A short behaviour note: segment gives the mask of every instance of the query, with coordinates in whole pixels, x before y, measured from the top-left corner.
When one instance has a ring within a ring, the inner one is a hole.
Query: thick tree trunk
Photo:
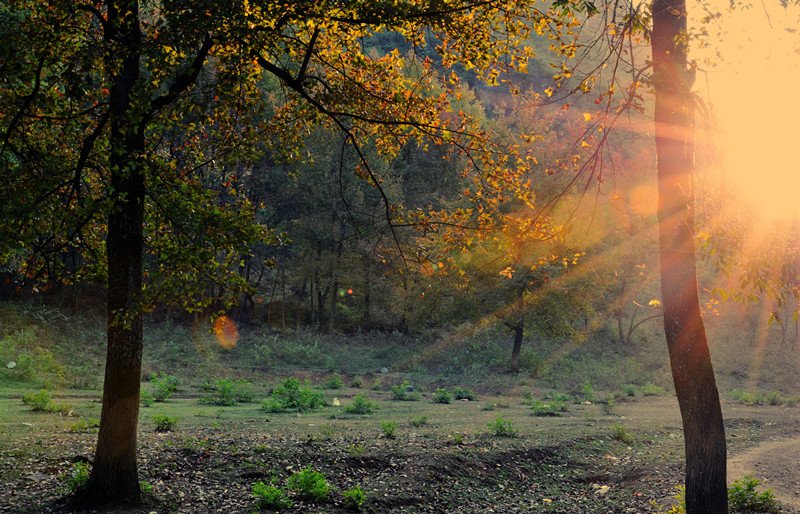
[[[107,38],[118,47],[121,63],[109,62],[108,67],[114,80],[110,94],[111,130],[109,167],[115,208],[109,213],[107,238],[108,280],[108,344],[100,427],[94,462],[84,501],[94,504],[116,504],[135,505],[141,502],[137,468],[137,437],[142,350],[142,322],[138,300],[142,284],[144,178],[140,158],[145,149],[144,136],[132,112],[133,89],[139,77],[139,51],[140,39],[137,0],[109,1]]]
[[[653,4],[653,25],[652,42],[656,101],[655,116],[659,193],[658,217],[659,221],[662,294],[665,330],[674,382],[684,428],[686,463],[686,504],[688,513],[727,513],[726,466],[726,450],[723,420],[712,364],[699,304],[694,244],[693,186],[692,181],[694,150],[693,146],[694,114],[690,92],[694,75],[687,69],[686,48],[686,0],[655,0]]]
[[[521,324],[511,327],[514,333],[514,341],[512,350],[511,363],[511,371],[515,373],[519,373],[520,363],[520,355],[524,332],[524,328]]]

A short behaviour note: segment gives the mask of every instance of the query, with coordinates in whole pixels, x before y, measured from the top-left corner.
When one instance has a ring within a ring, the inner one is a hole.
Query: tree
[[[491,214],[512,197],[531,204],[533,199],[519,179],[526,167],[512,147],[494,145],[464,113],[448,113],[449,97],[458,95],[458,77],[449,69],[457,62],[492,84],[502,72],[524,68],[533,51],[519,44],[533,32],[554,38],[554,46],[566,55],[574,51],[574,20],[565,1],[544,12],[536,2],[458,0],[394,2],[255,2],[181,1],[141,2],[134,0],[28,2],[12,0],[0,6],[2,27],[0,105],[3,128],[0,158],[8,186],[1,194],[3,263],[19,260],[29,279],[70,281],[95,280],[108,286],[108,347],[100,428],[94,464],[84,499],[89,503],[140,503],[136,448],[142,348],[142,314],[156,302],[179,297],[187,309],[214,309],[237,297],[245,285],[237,269],[250,241],[270,239],[255,219],[253,206],[243,198],[235,169],[268,151],[278,160],[300,160],[302,137],[318,125],[338,130],[357,155],[356,175],[370,182],[381,197],[389,234],[400,224],[450,232],[450,241],[491,218]],[[447,145],[465,157],[466,200],[453,211],[417,209],[409,214],[387,196],[378,172],[361,149],[369,143],[381,159],[391,160],[411,141]],[[431,48],[437,59],[422,58],[417,76],[404,75],[400,52],[370,56],[363,42],[375,33],[390,33],[407,41],[409,48]],[[75,245],[87,261],[80,271],[68,276],[57,257]],[[442,94],[428,95],[427,82],[439,84]],[[276,86],[274,93],[262,91],[266,81]],[[210,285],[218,285],[216,295],[205,294]]]
[[[652,30],[653,76],[656,105],[654,115],[658,165],[659,205],[658,209],[662,297],[665,330],[675,388],[683,422],[686,453],[686,508],[689,513],[723,513],[728,511],[726,481],[726,442],[721,408],[699,303],[694,244],[693,175],[694,100],[690,96],[695,74],[687,65],[687,13],[685,0],[655,0],[652,7],[653,26]]]

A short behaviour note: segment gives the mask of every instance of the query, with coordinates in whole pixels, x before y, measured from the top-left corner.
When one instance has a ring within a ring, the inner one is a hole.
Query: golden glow
[[[710,48],[697,50],[696,56],[709,58],[718,63],[714,66],[699,65],[708,73],[698,72],[695,90],[710,101],[717,118],[719,155],[727,187],[734,191],[768,220],[800,215],[800,171],[798,125],[800,121],[800,35],[786,31],[795,27],[800,8],[783,9],[768,2],[764,6],[757,3],[745,11],[727,12],[725,0],[719,7],[723,14],[718,26],[723,32],[720,39],[710,38]],[[720,51],[722,60],[714,59],[712,51]]]
[[[226,349],[230,349],[236,346],[238,339],[238,330],[234,321],[228,317],[223,315],[214,321],[214,328],[213,330],[219,344]]]

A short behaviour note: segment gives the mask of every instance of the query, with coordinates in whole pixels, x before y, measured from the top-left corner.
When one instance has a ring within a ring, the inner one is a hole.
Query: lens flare
[[[220,316],[214,323],[214,333],[219,343],[223,348],[230,349],[236,346],[238,339],[238,330],[234,321],[226,316]]]

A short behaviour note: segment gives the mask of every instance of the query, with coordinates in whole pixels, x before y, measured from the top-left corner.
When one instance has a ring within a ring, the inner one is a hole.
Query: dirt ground
[[[394,402],[384,397],[379,415],[359,418],[337,416],[329,408],[314,414],[265,415],[255,407],[235,407],[224,414],[200,413],[195,399],[183,398],[164,408],[182,409],[186,424],[173,433],[154,433],[148,419],[140,431],[140,477],[147,492],[147,505],[130,513],[255,512],[251,487],[256,480],[284,485],[291,474],[307,466],[323,471],[334,488],[328,500],[310,503],[296,497],[287,512],[348,512],[342,493],[358,483],[367,493],[364,512],[482,513],[486,512],[651,513],[665,510],[682,481],[683,446],[680,418],[675,397],[641,397],[619,404],[609,416],[597,405],[574,405],[561,417],[536,418],[515,399],[506,398],[510,406],[489,412],[482,407],[499,398],[442,406],[423,402]],[[91,458],[96,434],[49,429],[26,422],[4,424],[0,452],[0,512],[71,512],[60,477],[78,460]],[[767,482],[760,489],[771,488],[787,513],[800,513],[800,475],[795,472],[800,456],[800,407],[746,406],[729,401],[723,402],[729,453],[729,482],[751,475]],[[517,438],[497,438],[487,433],[485,424],[499,414],[515,420],[521,431]],[[378,435],[382,419],[398,419],[398,435],[392,439]],[[622,425],[636,438],[632,443],[610,438],[612,427]],[[424,427],[412,427],[407,421],[423,413],[431,418]],[[350,393],[342,392],[342,405],[350,401]]]

